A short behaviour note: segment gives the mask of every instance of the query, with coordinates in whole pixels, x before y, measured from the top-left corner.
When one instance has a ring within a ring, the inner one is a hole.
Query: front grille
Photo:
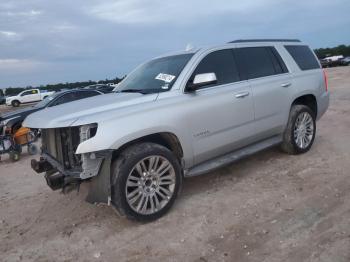
[[[77,171],[81,170],[81,156],[75,154],[77,148],[80,142],[80,127],[69,127],[67,128],[45,129],[42,130],[42,148],[43,152],[48,154],[57,160],[65,169]]]

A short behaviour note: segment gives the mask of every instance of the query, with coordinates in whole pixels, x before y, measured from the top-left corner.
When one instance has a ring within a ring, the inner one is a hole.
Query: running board
[[[274,146],[279,144],[283,141],[281,136],[275,136],[273,137],[262,141],[245,147],[228,154],[213,159],[205,162],[194,167],[186,171],[184,175],[186,177],[191,177],[201,175],[209,172],[232,163],[263,150]]]

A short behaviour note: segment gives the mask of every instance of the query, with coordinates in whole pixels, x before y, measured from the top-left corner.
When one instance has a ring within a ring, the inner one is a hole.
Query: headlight
[[[80,143],[81,143],[95,136],[95,135],[97,131],[97,124],[87,124],[89,125],[84,125],[80,127]]]

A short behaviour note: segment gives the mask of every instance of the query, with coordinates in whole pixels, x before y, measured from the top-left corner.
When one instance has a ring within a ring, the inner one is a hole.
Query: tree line
[[[339,45],[339,46],[331,48],[322,48],[316,49],[314,50],[316,54],[319,59],[323,59],[323,58],[331,56],[342,55],[345,57],[350,56],[350,45]]]
[[[99,84],[111,84],[109,83],[115,84],[119,83],[123,78],[121,78],[115,77],[117,78],[97,81],[90,81],[92,80],[80,82],[66,83],[51,84],[45,85],[41,85],[38,87],[29,86],[25,87],[11,87],[4,89],[4,93],[0,88],[0,94],[1,96],[3,92],[6,96],[16,95],[24,90],[29,89],[37,88],[41,90],[54,91],[59,91],[67,89],[82,88],[90,85]]]

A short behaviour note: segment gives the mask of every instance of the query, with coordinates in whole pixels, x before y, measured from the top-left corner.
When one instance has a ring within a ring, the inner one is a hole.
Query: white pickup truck
[[[36,102],[40,101],[53,94],[55,92],[50,92],[38,89],[31,89],[29,90],[22,91],[22,92],[15,96],[11,96],[6,98],[6,105],[10,106],[17,107],[21,104],[24,104]]]

